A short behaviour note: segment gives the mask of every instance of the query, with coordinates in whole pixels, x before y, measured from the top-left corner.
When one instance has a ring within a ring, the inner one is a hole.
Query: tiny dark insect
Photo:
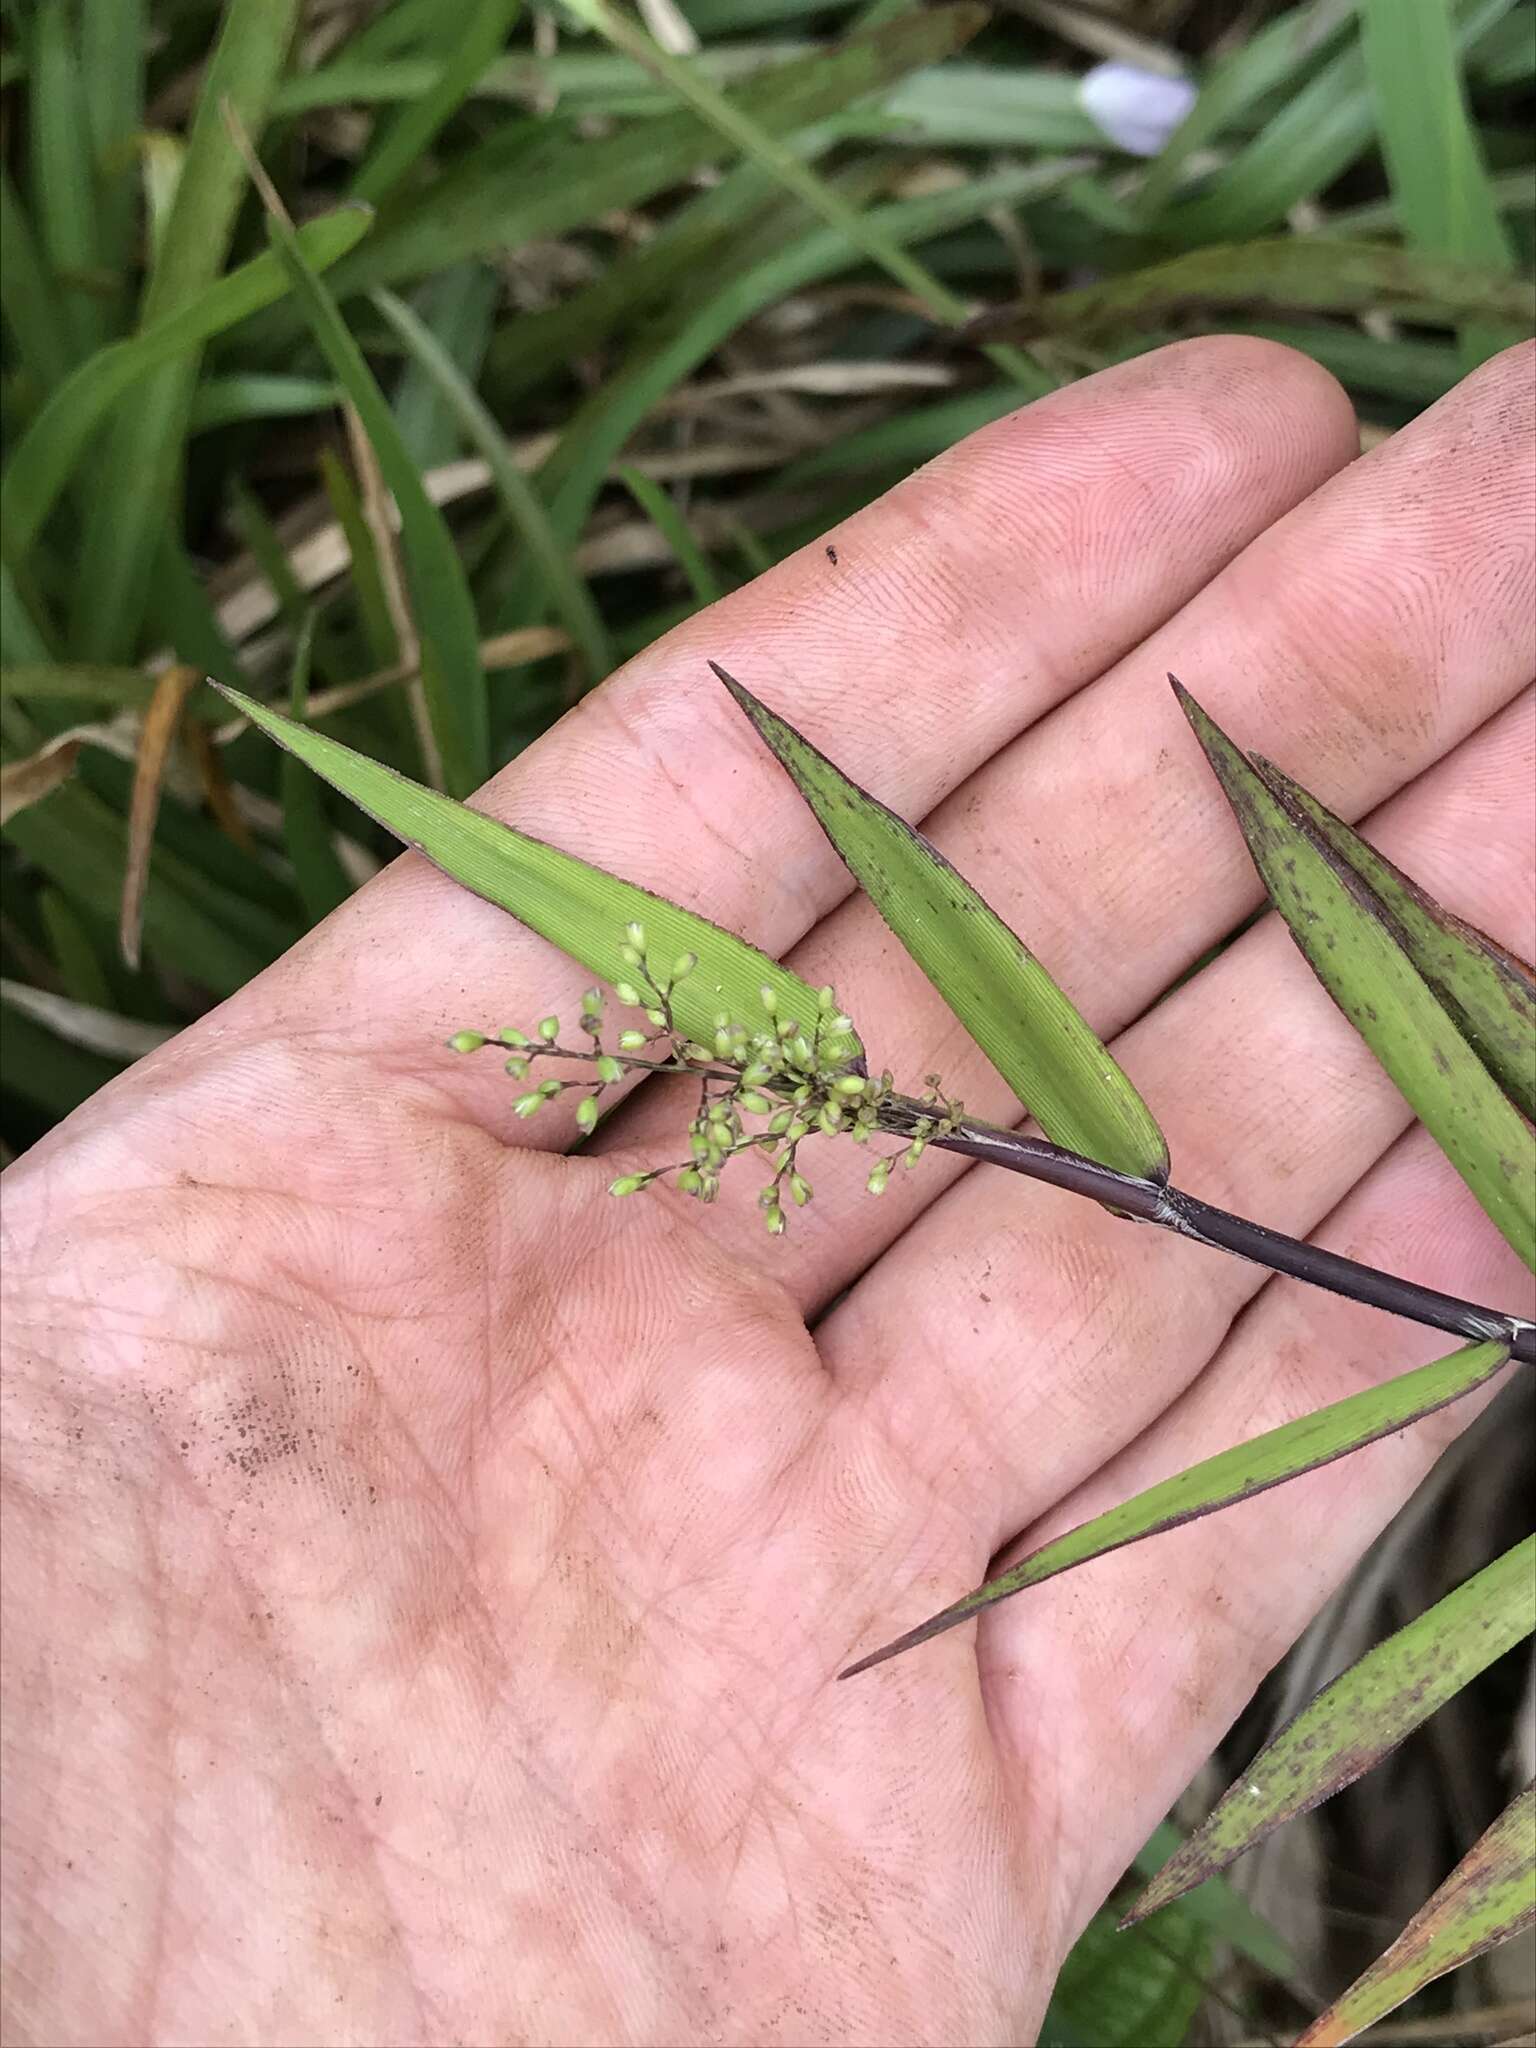
[[[827,559],[835,566],[838,562],[838,556],[836,548],[832,545],[828,545],[825,550]]]

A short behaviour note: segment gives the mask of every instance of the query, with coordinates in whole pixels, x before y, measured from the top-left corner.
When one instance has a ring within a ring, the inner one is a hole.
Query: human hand
[[[5,2035],[20,2042],[1027,2042],[1066,1948],[1241,1705],[1466,1417],[1457,1409],[1287,1488],[1091,1566],[844,1686],[838,1668],[979,1581],[998,1548],[1036,1542],[1199,1456],[1450,1348],[1433,1334],[1110,1217],[1090,1203],[934,1154],[872,1202],[849,1147],[807,1156],[818,1199],[777,1243],[764,1237],[746,1171],[706,1210],[667,1190],[607,1201],[616,1163],[669,1157],[688,1111],[665,1083],[637,1092],[579,1157],[560,1102],[527,1126],[499,1069],[440,1049],[455,1027],[569,1013],[589,976],[409,855],[255,983],[93,1100],[6,1176]],[[1017,1107],[873,913],[705,666],[714,656],[934,837],[1038,952],[1116,1051],[1168,1132],[1181,1184],[1258,1219],[1476,1299],[1524,1309],[1529,1283],[1271,918],[1151,1007],[1259,898],[1241,839],[1162,679],[1174,667],[1243,743],[1277,756],[1459,912],[1530,954],[1530,352],[1511,352],[1362,462],[1345,398],[1316,366],[1266,343],[1188,343],[1103,373],[987,430],[638,659],[494,781],[487,809],[737,929],[837,993],[898,1083],[935,1069],[976,1114],[1007,1120]]]

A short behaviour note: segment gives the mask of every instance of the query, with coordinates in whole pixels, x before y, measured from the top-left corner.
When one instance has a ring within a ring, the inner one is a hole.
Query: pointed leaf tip
[[[1510,1359],[1508,1343],[1492,1341],[1468,1345],[1442,1359],[1288,1422],[1199,1462],[1059,1536],[850,1669],[849,1676],[928,1641],[992,1605],[1101,1556],[1238,1503],[1345,1456],[1457,1400],[1492,1378]]]
[[[710,666],[793,781],[839,855],[910,955],[1052,1142],[1153,1186],[1167,1182],[1169,1153],[1162,1132],[1134,1085],[1069,999],[1023,942],[944,855],[905,820],[849,778],[837,765],[714,661]]]
[[[1121,1924],[1133,1925],[1170,1904],[1230,1865],[1287,1820],[1311,1809],[1374,1767],[1428,1717],[1497,1658],[1536,1630],[1536,1537],[1527,1538],[1378,1645],[1325,1686],[1271,1741],[1205,1820],[1158,1870]]]
[[[1536,1270],[1536,1175],[1530,1173],[1531,1131],[1470,1040],[1461,1019],[1416,962],[1398,924],[1367,876],[1336,846],[1305,803],[1272,784],[1192,696],[1175,682],[1178,699],[1226,796],[1268,895],[1302,954],[1339,1009],[1366,1043],[1483,1208],[1528,1268]]]
[[[771,988],[784,1016],[817,1014],[819,994],[781,964],[722,926],[428,788],[233,689],[222,687],[220,693],[245,716],[399,838],[422,853],[459,884],[513,915],[613,986],[628,979],[634,969],[624,956],[627,924],[643,923],[656,958],[671,961],[693,953],[698,969],[675,982],[670,1001],[680,1028],[695,1039],[711,1042],[721,1010],[743,1023],[760,1015],[763,988]],[[822,1043],[828,1057],[846,1065],[863,1057],[863,1046],[851,1027]]]

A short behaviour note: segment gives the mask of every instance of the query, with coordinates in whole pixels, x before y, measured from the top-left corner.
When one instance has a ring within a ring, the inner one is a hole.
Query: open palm
[[[560,1103],[526,1126],[496,1065],[440,1051],[450,1030],[572,1013],[586,977],[565,957],[408,855],[262,979],[93,1101],[6,1178],[6,2038],[24,2042],[1028,2042],[1066,1946],[1264,1673],[1428,1466],[1454,1414],[1235,1511],[1095,1565],[846,1686],[838,1667],[979,1580],[998,1549],[1062,1526],[1228,1442],[1448,1348],[1434,1336],[1126,1223],[1062,1194],[934,1155],[873,1202],[851,1147],[806,1148],[817,1201],[769,1241],[740,1166],[711,1210],[666,1191],[607,1201],[615,1160],[673,1158],[688,1107],[662,1082],[634,1094],[582,1157]],[[932,1069],[981,1116],[1019,1112],[864,901],[705,666],[716,657],[932,835],[1032,943],[1124,1063],[1169,1133],[1179,1180],[1205,1196],[1438,1286],[1524,1310],[1520,1272],[1270,918],[1157,1001],[1258,899],[1240,840],[1161,680],[1174,667],[1243,741],[1281,758],[1460,912],[1530,953],[1530,355],[1502,358],[1365,461],[1342,393],[1314,365],[1265,343],[1184,344],[1085,382],[981,433],[815,546],[679,630],[599,691],[485,792],[497,815],[707,913],[839,991],[878,1065],[915,1084]]]

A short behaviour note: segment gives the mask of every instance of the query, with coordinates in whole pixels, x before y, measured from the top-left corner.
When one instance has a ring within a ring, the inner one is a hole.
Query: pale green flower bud
[[[694,972],[698,965],[698,956],[690,951],[682,954],[674,961],[671,972],[672,982],[676,982],[685,979]]]
[[[865,1078],[855,1075],[842,1075],[835,1081],[834,1088],[838,1094],[851,1097],[862,1096],[865,1092],[867,1084]]]
[[[505,1063],[505,1072],[513,1079],[520,1080],[526,1077],[529,1063],[526,1059],[514,1056],[507,1059]]]
[[[621,1050],[630,1051],[643,1049],[648,1042],[646,1033],[637,1029],[629,1029],[620,1033],[618,1043]]]
[[[547,1042],[554,1042],[559,1036],[559,1019],[551,1014],[540,1021],[537,1027],[538,1036]]]
[[[521,1118],[529,1118],[536,1114],[542,1107],[545,1099],[539,1091],[533,1091],[519,1097],[513,1105],[514,1113]]]
[[[802,1033],[794,1037],[788,1048],[792,1061],[803,1069],[812,1069],[815,1064],[815,1055],[811,1045]]]
[[[702,1191],[704,1183],[701,1174],[694,1168],[685,1168],[677,1174],[675,1184],[679,1190],[697,1197]]]
[[[503,1027],[498,1034],[499,1041],[506,1046],[519,1049],[526,1048],[530,1042],[526,1035],[511,1027]]]
[[[783,1234],[786,1226],[786,1220],[783,1208],[776,1203],[766,1210],[764,1221],[768,1233],[775,1236]]]
[[[658,1029],[663,1028],[667,1022],[666,1013],[659,1008],[647,1008],[645,1014],[649,1022]]]
[[[468,1053],[480,1049],[488,1042],[484,1034],[474,1030],[466,1029],[458,1032],[447,1042],[449,1049],[459,1053]]]
[[[926,1147],[925,1141],[921,1139],[914,1139],[903,1158],[903,1165],[910,1170],[918,1164]]]
[[[619,1061],[610,1055],[599,1055],[595,1063],[595,1072],[599,1080],[608,1085],[615,1083],[621,1079],[624,1071]]]
[[[581,1001],[582,1015],[589,1017],[601,1017],[604,1007],[604,997],[602,989],[594,987],[584,992]]]
[[[759,995],[762,1008],[769,1017],[776,1017],[778,1008],[778,996],[775,990],[769,985],[762,985],[759,991]]]
[[[637,1008],[642,1005],[642,998],[638,990],[629,982],[621,980],[614,983],[614,991],[620,1003],[628,1007]]]
[[[773,1107],[771,1100],[754,1090],[742,1089],[738,1094],[736,1099],[740,1108],[754,1115],[769,1115]]]
[[[865,1184],[869,1193],[880,1196],[885,1190],[890,1176],[890,1162],[888,1158],[882,1158],[873,1166]]]
[[[773,1116],[768,1126],[769,1135],[777,1136],[786,1133],[794,1119],[794,1111],[787,1108],[779,1111]]]
[[[575,1114],[575,1120],[578,1128],[584,1132],[591,1132],[598,1122],[599,1106],[596,1097],[589,1095],[578,1104]]]
[[[643,954],[647,946],[647,935],[644,925],[636,921],[630,921],[625,928],[625,934],[628,944]]]
[[[626,965],[640,971],[644,971],[644,957],[641,951],[632,944],[626,943],[619,948],[621,958]]]
[[[817,996],[819,1009],[824,1015],[835,1012],[837,1008],[835,992],[830,984],[818,989]]]
[[[713,1052],[712,1056],[723,1060],[729,1058],[731,1049],[729,1032],[724,1029],[717,1029],[714,1034],[713,1041]]]
[[[810,1184],[797,1171],[789,1176],[789,1184],[792,1197],[796,1205],[802,1207],[812,1199],[813,1190]]]
[[[822,1105],[818,1113],[817,1121],[821,1129],[828,1134],[835,1134],[843,1125],[843,1114],[839,1105],[834,1102],[827,1102]]]
[[[561,1094],[567,1084],[559,1080],[551,1079],[541,1082],[538,1092],[547,1100],[556,1098]]]
[[[651,1177],[649,1174],[639,1173],[620,1177],[610,1184],[609,1193],[617,1197],[629,1196],[643,1188]]]

